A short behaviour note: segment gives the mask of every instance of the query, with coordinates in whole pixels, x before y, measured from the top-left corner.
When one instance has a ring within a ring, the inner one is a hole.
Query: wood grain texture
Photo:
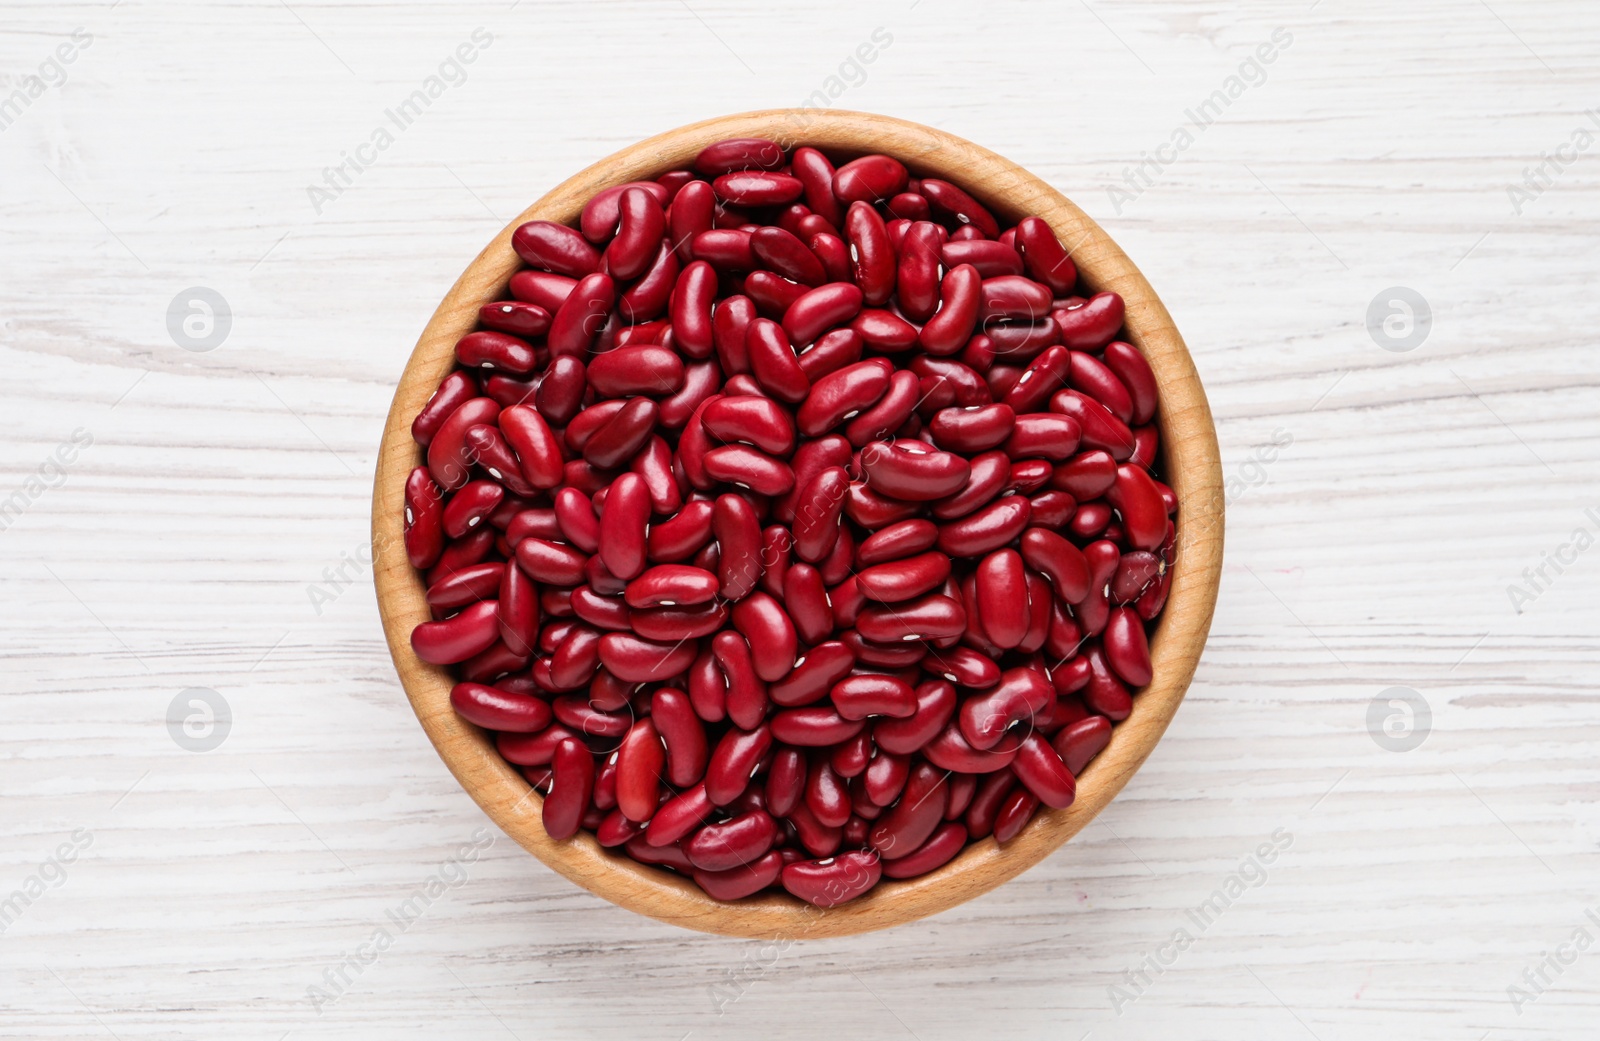
[[[1210,408],[1187,350],[1167,311],[1135,265],[1081,209],[1015,164],[970,142],[919,124],[868,113],[787,109],[717,117],[641,141],[572,176],[514,218],[462,273],[424,330],[397,388],[377,463],[373,500],[374,581],[389,648],[406,693],[433,744],[452,772],[501,830],[564,876],[621,906],[670,923],[722,935],[788,942],[848,935],[904,924],[975,898],[1033,866],[1092,821],[1147,759],[1181,702],[1206,642],[1221,572],[1224,518],[1222,478]],[[689,880],[607,851],[587,832],[561,843],[549,840],[541,823],[542,799],[515,768],[500,759],[489,734],[457,718],[449,702],[452,672],[420,661],[410,647],[410,630],[431,618],[421,577],[405,560],[402,519],[405,477],[424,461],[410,424],[454,362],[454,344],[477,326],[478,307],[503,297],[512,272],[523,266],[509,244],[515,227],[532,219],[575,225],[585,203],[603,188],[689,167],[704,146],[719,140],[752,137],[821,148],[838,164],[875,150],[905,161],[914,175],[957,180],[1006,221],[1040,215],[1071,248],[1086,286],[1120,293],[1128,309],[1128,338],[1147,355],[1162,389],[1163,472],[1180,498],[1178,545],[1171,595],[1150,644],[1154,676],[1107,747],[1080,777],[1077,797],[1070,809],[1042,811],[1004,850],[991,838],[970,845],[949,864],[915,879],[882,882],[865,896],[838,908],[819,909],[780,891],[726,903],[709,898]]]
[[[95,41],[0,137],[1,502],[79,427],[95,440],[0,536],[5,668],[0,673],[0,898],[25,883],[80,826],[94,842],[0,937],[0,1036],[11,1038],[711,1038],[852,1036],[1043,1039],[1565,1041],[1590,1036],[1600,1007],[1600,952],[1588,951],[1518,1008],[1506,991],[1589,920],[1600,859],[1600,555],[1585,549],[1516,613],[1506,588],[1560,549],[1598,503],[1600,159],[1591,147],[1518,212],[1507,195],[1600,105],[1600,10],[1575,0],[1338,0],[920,3],[821,3],[802,10],[711,1],[476,4],[14,3],[0,21],[0,98],[83,25]],[[660,925],[578,889],[493,828],[420,735],[385,648],[368,571],[341,562],[367,546],[377,439],[410,346],[465,261],[531,199],[627,143],[718,113],[798,105],[819,89],[830,106],[888,113],[947,130],[1011,158],[1080,204],[1137,262],[1183,329],[1215,414],[1229,501],[1225,568],[1212,635],[1181,712],[1122,794],[1070,843],[1015,880],[951,911],[871,936],[768,945]],[[481,24],[494,45],[321,214],[305,193]],[[1294,38],[1256,82],[1121,211],[1107,193],[1281,26]],[[230,339],[206,355],[180,350],[165,329],[169,301],[197,284],[222,292],[235,314]],[[185,752],[163,723],[175,694],[212,687],[232,706],[232,732],[213,752]],[[1428,299],[1434,328],[1415,351],[1385,352],[1365,328],[1369,304],[1397,284]],[[1372,700],[1392,685],[1414,688],[1431,706],[1431,731],[1411,752],[1384,751],[1366,728]],[[1189,917],[1280,827],[1293,843],[1203,932]],[[389,919],[483,826],[495,840],[404,928]],[[1183,927],[1195,941],[1158,973],[1140,968]],[[839,68],[881,26],[893,40],[857,71]],[[341,967],[381,926],[393,941],[374,963]],[[1132,1003],[1113,1004],[1134,969],[1150,979]]]

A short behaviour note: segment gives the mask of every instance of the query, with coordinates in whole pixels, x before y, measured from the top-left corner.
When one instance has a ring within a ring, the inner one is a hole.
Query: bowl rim
[[[386,422],[374,476],[372,531],[374,585],[390,654],[412,707],[440,757],[468,794],[502,830],[541,861],[581,887],[631,911],[689,929],[735,937],[791,940],[849,935],[914,921],[977,897],[1032,867],[1088,824],[1119,792],[1153,750],[1183,699],[1209,632],[1221,574],[1224,521],[1223,481],[1212,415],[1192,359],[1168,312],[1145,278],[1104,230],[1048,183],[988,149],[941,130],[884,115],[831,109],[771,109],[713,118],[667,131],[617,151],[565,180],[518,215],[474,258],[437,307],[405,365]],[[514,228],[536,218],[574,225],[584,202],[602,188],[689,166],[704,145],[730,137],[769,138],[788,148],[809,144],[836,158],[879,152],[900,158],[916,176],[943,176],[959,184],[1005,220],[1033,214],[1044,218],[1067,246],[1087,288],[1119,292],[1126,304],[1125,336],[1148,358],[1162,391],[1158,422],[1165,476],[1179,499],[1178,546],[1169,598],[1151,642],[1154,679],[1134,700],[1134,709],[1079,778],[1077,801],[1065,810],[1043,810],[1002,850],[991,837],[968,845],[954,860],[928,874],[905,881],[885,880],[863,897],[833,909],[818,909],[779,890],[732,902],[714,901],[689,880],[606,851],[587,831],[566,842],[552,841],[541,828],[541,796],[496,751],[487,732],[457,717],[449,702],[451,671],[418,660],[408,641],[412,626],[429,618],[421,575],[408,564],[403,545],[403,487],[423,453],[410,436],[410,423],[454,364],[453,343],[475,327],[479,304],[502,298],[511,274],[521,263],[509,244]]]

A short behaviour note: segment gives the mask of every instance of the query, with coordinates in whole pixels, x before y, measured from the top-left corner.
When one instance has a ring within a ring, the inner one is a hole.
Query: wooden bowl
[[[1190,356],[1165,307],[1139,271],[1101,228],[1051,186],[994,152],[930,127],[873,114],[841,111],[769,110],[717,118],[673,130],[621,150],[563,182],[518,216],[473,260],[442,301],[408,361],[390,410],[376,469],[372,523],[378,603],[393,660],[417,717],[451,772],[497,825],[540,860],[584,888],[630,910],[689,929],[748,938],[803,938],[848,935],[913,921],[973,899],[1030,868],[1088,824],[1120,790],[1150,753],[1179,706],[1205,643],[1219,584],[1223,538],[1222,480],[1212,415]],[[449,702],[451,671],[421,662],[408,644],[412,627],[429,618],[422,579],[405,558],[402,530],[403,482],[423,456],[410,434],[411,421],[452,366],[454,342],[475,327],[479,304],[504,297],[510,276],[521,264],[510,245],[513,228],[533,218],[575,224],[585,201],[605,187],[689,166],[705,144],[730,137],[758,137],[819,147],[837,160],[878,151],[901,159],[915,176],[941,176],[964,187],[1003,219],[1042,216],[1070,251],[1088,288],[1120,292],[1127,305],[1126,337],[1147,356],[1161,387],[1159,418],[1165,476],[1180,500],[1178,553],[1169,601],[1151,641],[1154,677],[1106,748],[1084,771],[1070,809],[1042,812],[1003,850],[990,838],[969,846],[949,864],[916,880],[885,881],[862,898],[834,909],[821,910],[778,891],[727,904],[711,899],[688,880],[605,851],[588,832],[566,842],[551,841],[541,826],[541,798],[515,769],[501,759],[487,733],[457,717]]]

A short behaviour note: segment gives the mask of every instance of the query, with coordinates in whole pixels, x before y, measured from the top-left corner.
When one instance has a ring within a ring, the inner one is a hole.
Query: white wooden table
[[[1599,10],[1581,1],[1060,2],[749,5],[734,3],[52,3],[9,0],[0,16],[0,306],[4,655],[0,684],[0,1036],[20,1038],[816,1038],[1512,1039],[1593,1037],[1600,1008],[1600,607],[1599,527],[1600,135]],[[715,114],[808,99],[925,121],[985,144],[1049,178],[1107,225],[1160,289],[1193,348],[1215,409],[1232,495],[1226,575],[1210,645],[1185,707],[1147,767],[1088,832],[1017,882],[938,918],[869,937],[774,947],[692,934],[629,914],[573,888],[499,835],[443,769],[402,698],[381,637],[363,554],[374,453],[394,379],[436,299],[503,221],[567,174],[639,136]],[[192,687],[215,691],[231,723],[221,744],[168,730],[169,705]],[[216,350],[199,325],[169,333],[168,304],[194,286],[218,293],[232,322]],[[379,150],[372,134],[432,74],[441,95]],[[314,205],[308,190],[349,155],[348,188]],[[1422,299],[1432,322],[1407,326],[1395,299]],[[1240,69],[1266,43],[1274,61]]]

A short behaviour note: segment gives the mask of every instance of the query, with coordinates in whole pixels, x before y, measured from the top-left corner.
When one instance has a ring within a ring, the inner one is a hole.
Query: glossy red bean
[[[1001,233],[998,224],[992,214],[963,189],[947,181],[931,178],[922,178],[918,191],[930,202],[936,214],[946,214],[960,224],[972,226],[986,238],[994,239]]]
[[[411,429],[414,440],[426,449],[442,425],[461,405],[477,396],[478,388],[476,381],[469,373],[456,370],[445,378],[413,420]]]
[[[448,619],[420,623],[412,631],[410,638],[411,646],[419,658],[430,664],[442,665],[462,662],[489,648],[499,639],[496,601],[477,601]]]
[[[577,278],[539,270],[522,270],[514,273],[509,280],[509,290],[515,299],[539,306],[553,316],[566,300],[577,283]]]
[[[667,227],[663,205],[654,194],[641,187],[625,189],[618,198],[619,220],[616,233],[603,254],[603,264],[614,279],[631,280],[644,273],[660,250]]]
[[[984,629],[991,642],[1004,649],[1016,648],[1026,635],[1029,619],[1025,569],[1022,558],[1014,549],[1001,549],[991,553],[979,563],[976,572],[977,604]]]
[[[726,690],[725,700],[727,715],[735,725],[747,729],[755,729],[766,716],[769,702],[767,685],[756,672],[751,647],[747,639],[737,632],[725,630],[716,634],[711,641],[712,654],[725,678]]]
[[[1158,386],[1148,361],[1139,350],[1126,342],[1113,341],[1105,346],[1102,362],[1117,378],[1128,392],[1132,406],[1131,417],[1127,421],[1137,425],[1148,424],[1155,415],[1158,398]]]
[[[715,807],[708,794],[705,785],[701,782],[670,798],[655,809],[643,836],[646,843],[656,849],[668,848],[678,843],[714,814]]]
[[[1019,780],[1042,804],[1055,809],[1067,808],[1074,801],[1076,786],[1074,776],[1050,743],[1037,733],[1029,733],[1022,741],[1011,767]]]
[[[599,558],[610,573],[619,579],[628,580],[640,575],[646,564],[646,529],[651,513],[649,493],[643,479],[636,474],[629,473],[619,476],[611,486],[599,519]]]
[[[1070,416],[1039,413],[1017,416],[1013,431],[1002,448],[1011,459],[1035,458],[1056,461],[1065,461],[1075,453],[1079,445],[1081,433],[1078,421]]]
[[[468,334],[456,343],[455,352],[457,360],[466,367],[492,369],[521,376],[533,372],[537,364],[535,352],[531,344],[518,337],[499,332],[477,331]]]
[[[968,841],[967,829],[960,823],[950,822],[940,824],[929,838],[916,850],[898,859],[886,860],[883,865],[884,877],[895,879],[907,879],[929,873],[953,859]]]
[[[708,571],[696,567],[678,564],[652,566],[627,584],[625,596],[627,604],[634,608],[645,608],[700,604],[715,598],[719,588],[717,576]]]
[[[961,604],[947,596],[935,593],[911,600],[886,606],[869,607],[863,610],[856,624],[857,631],[867,640],[883,643],[934,640],[958,635],[966,628],[967,616]]]
[[[774,714],[769,721],[773,738],[785,744],[797,747],[828,747],[852,738],[864,728],[865,722],[844,719],[831,705],[814,705],[805,707],[785,709]]]
[[[697,233],[691,242],[690,251],[695,259],[705,261],[718,272],[726,274],[753,271],[757,265],[751,244],[752,233],[746,230],[716,228]]]
[[[1112,735],[1112,723],[1106,716],[1092,715],[1069,725],[1057,733],[1051,743],[1071,774],[1080,775],[1091,760],[1108,745]]]
[[[1151,681],[1152,669],[1149,649],[1143,621],[1133,608],[1126,607],[1112,608],[1102,639],[1102,646],[1107,663],[1120,679],[1133,687],[1143,687]]]
[[[829,467],[818,472],[803,488],[796,503],[792,525],[795,555],[802,561],[812,564],[825,560],[834,549],[840,536],[840,521],[850,483],[847,472],[841,467]]]
[[[541,699],[479,683],[463,682],[452,687],[450,701],[457,713],[470,722],[490,730],[519,733],[536,733],[546,728],[553,719],[549,704]]]
[[[1062,247],[1049,225],[1039,217],[1027,217],[1016,225],[1016,247],[1026,265],[1029,275],[1038,281],[1044,283],[1056,294],[1068,293],[1076,282],[1077,272],[1075,264]]]
[[[611,632],[602,637],[599,644],[599,660],[613,674],[621,679],[633,682],[655,682],[670,679],[685,671],[694,659],[697,648],[693,642],[668,643],[643,639],[627,632]]]
[[[1127,464],[1118,467],[1115,482],[1106,494],[1107,500],[1120,514],[1130,544],[1136,549],[1154,550],[1160,547],[1167,534],[1167,514],[1166,505],[1152,478],[1143,467]]]
[[[557,744],[552,760],[552,785],[542,805],[542,820],[545,831],[553,840],[562,841],[573,837],[579,829],[584,814],[591,802],[595,776],[594,756],[579,740],[567,739]]]
[[[920,441],[900,439],[888,443],[871,445],[862,451],[861,466],[870,487],[886,495],[905,501],[932,501],[953,494],[966,484],[971,468],[966,459],[952,453],[940,451]]]
[[[1076,390],[1066,389],[1051,395],[1050,411],[1073,419],[1079,426],[1082,445],[1086,448],[1104,450],[1120,462],[1128,459],[1135,447],[1133,436],[1129,428],[1098,402]]]
[[[498,590],[497,615],[501,639],[512,653],[525,656],[531,654],[537,639],[540,616],[537,587],[516,564],[507,564],[502,567]]]
[[[793,404],[803,401],[810,390],[810,381],[801,368],[789,339],[782,326],[768,318],[757,318],[750,323],[746,336],[745,348],[753,376],[763,389],[779,400]]]
[[[901,308],[907,317],[916,322],[926,322],[934,315],[940,300],[940,239],[937,226],[928,221],[919,221],[912,225],[900,247],[896,279],[897,294]]]
[[[732,608],[732,624],[748,640],[756,674],[764,681],[771,682],[787,676],[795,663],[797,638],[792,622],[777,601],[764,592],[754,592]]]
[[[938,529],[930,520],[914,519],[899,522],[880,529],[861,542],[856,551],[856,564],[860,567],[867,567],[912,556],[932,548],[937,541]]]
[[[805,345],[812,343],[826,331],[849,322],[861,311],[863,300],[862,290],[852,282],[832,282],[815,288],[805,293],[789,305],[783,316],[782,326],[791,343]]]
[[[559,426],[569,422],[580,411],[587,386],[586,368],[578,358],[567,356],[553,358],[535,394],[534,402],[538,411],[549,423]]]
[[[628,612],[628,627],[642,637],[661,642],[674,642],[693,639],[713,634],[726,625],[729,615],[726,605],[719,601],[692,606],[633,609]]]
[[[1090,572],[1087,560],[1076,546],[1055,532],[1034,526],[1023,533],[1020,542],[1022,556],[1028,565],[1048,579],[1058,596],[1068,604],[1081,603],[1088,595],[1090,587]]]
[[[711,436],[725,442],[746,442],[772,456],[787,457],[793,452],[796,440],[795,422],[788,411],[772,399],[752,396],[723,397],[709,404],[701,416],[702,425]]]
[[[715,480],[743,487],[762,495],[773,496],[785,493],[795,486],[793,471],[783,462],[745,445],[726,445],[712,449],[705,453],[703,466],[707,475]]]
[[[630,189],[643,189],[660,206],[666,206],[671,196],[664,186],[652,181],[639,181],[614,186],[601,190],[585,205],[580,218],[580,229],[587,240],[597,244],[605,243],[616,232],[620,216],[621,196]]]
[[[1023,258],[1012,246],[999,242],[981,239],[961,241],[953,240],[944,243],[941,249],[941,259],[947,270],[964,264],[971,265],[981,278],[986,279],[1009,275],[1022,275],[1024,268]]]
[[[906,186],[908,175],[905,166],[897,160],[883,155],[870,155],[852,161],[840,167],[834,175],[832,187],[834,196],[842,203],[874,203],[899,193]]]
[[[1074,350],[1098,351],[1110,342],[1122,326],[1125,310],[1123,299],[1117,293],[1101,292],[1079,303],[1054,310],[1051,314],[1061,334],[1061,343]]]
[[[478,323],[488,329],[524,338],[539,338],[547,333],[551,319],[550,312],[535,304],[517,300],[503,300],[480,305]]]
[[[730,729],[720,739],[710,758],[706,771],[705,786],[706,795],[714,805],[723,806],[733,802],[743,791],[772,744],[773,736],[767,723],[752,730]]]
[[[865,598],[887,603],[898,603],[914,599],[940,587],[951,574],[951,560],[944,553],[926,552],[914,556],[870,566],[859,572],[855,577],[857,587]]]
[[[556,357],[566,356],[581,357],[590,350],[615,303],[615,284],[610,274],[595,272],[580,279],[553,318],[547,338],[547,344],[552,355]]]
[[[862,895],[876,885],[882,876],[882,865],[877,855],[870,851],[850,851],[831,858],[797,861],[784,867],[781,876],[782,885],[791,894],[816,906],[825,908],[839,906]]]
[[[820,286],[827,278],[823,265],[807,245],[792,233],[779,227],[767,226],[759,228],[752,233],[751,246],[756,259],[768,269],[785,278],[809,286]]]
[[[941,525],[937,544],[939,549],[955,557],[974,557],[1005,545],[1018,536],[1027,525],[1030,514],[1029,502],[1021,496],[1006,496],[969,515]]]
[[[893,860],[910,855],[921,846],[941,823],[946,801],[946,783],[945,772],[928,763],[918,763],[911,770],[899,799],[885,816],[875,823],[869,832],[868,842],[886,860]]]
[[[698,155],[694,163],[694,169],[701,174],[714,177],[726,173],[743,170],[770,170],[780,168],[784,162],[784,148],[773,141],[760,138],[733,138],[716,142],[703,149]]]
[[[901,428],[913,412],[918,402],[920,381],[916,374],[907,370],[898,370],[890,376],[888,388],[876,404],[847,423],[843,434],[853,446],[861,447],[889,436]]]
[[[1002,845],[1008,843],[1018,835],[1031,819],[1039,804],[1039,798],[1023,786],[1011,791],[1001,803],[995,817],[993,834],[996,842]]]
[[[842,827],[851,817],[851,801],[846,781],[826,758],[818,758],[810,764],[805,789],[805,804],[820,825],[830,828]]]
[[[659,802],[662,770],[665,762],[665,751],[653,721],[647,717],[636,722],[630,727],[617,750],[617,805],[625,817],[637,822],[649,820],[656,812]]]
[[[1131,713],[1132,699],[1129,691],[1110,666],[1102,649],[1097,645],[1091,645],[1085,654],[1088,665],[1089,679],[1082,691],[1083,701],[1090,710],[1107,717],[1113,721],[1121,721]]]
[[[691,244],[695,236],[712,228],[716,199],[710,183],[692,179],[672,198],[668,213],[668,232],[669,240],[680,262],[686,265],[694,259],[691,249]]]
[[[442,494],[432,479],[427,468],[420,466],[413,469],[407,479],[404,496],[404,541],[408,559],[414,568],[425,570],[437,563],[444,549]]]
[[[720,175],[712,183],[716,195],[725,202],[743,206],[767,206],[787,204],[799,198],[805,188],[798,179],[786,174],[753,170],[741,170]]]
[[[949,451],[975,454],[994,449],[1007,442],[1015,425],[1016,416],[1011,406],[1001,403],[962,408],[952,407],[939,410],[929,422],[929,431],[936,445]]]
[[[501,410],[497,420],[499,428],[516,453],[521,465],[521,473],[525,480],[536,489],[549,489],[558,486],[562,479],[565,460],[559,441],[544,418],[535,407],[523,403]]]
[[[531,221],[519,226],[513,233],[511,245],[520,258],[532,266],[574,278],[580,278],[595,271],[599,264],[600,254],[579,232],[567,226],[547,221]]]
[[[982,750],[993,749],[1010,728],[1020,723],[1027,723],[1053,701],[1056,692],[1046,677],[1030,668],[1016,667],[1005,671],[997,685],[982,693],[968,698],[962,705],[959,717],[961,734],[973,748]]]
[[[474,461],[466,440],[467,431],[475,425],[495,423],[502,408],[498,403],[487,397],[472,398],[461,404],[442,422],[428,446],[426,456],[429,473],[441,489],[455,492],[468,482]]]
[[[705,825],[682,845],[691,863],[700,871],[720,872],[733,870],[760,860],[771,848],[778,836],[777,824],[767,812],[756,810],[720,823]]]
[[[917,700],[911,685],[896,677],[882,674],[863,673],[843,678],[832,687],[829,697],[841,717],[850,720],[859,720],[874,716],[902,719],[916,715]]]
[[[597,394],[612,398],[642,395],[661,397],[669,395],[682,387],[684,378],[684,365],[678,354],[658,346],[632,346],[617,349],[595,357],[588,365],[587,376],[589,385]]]

